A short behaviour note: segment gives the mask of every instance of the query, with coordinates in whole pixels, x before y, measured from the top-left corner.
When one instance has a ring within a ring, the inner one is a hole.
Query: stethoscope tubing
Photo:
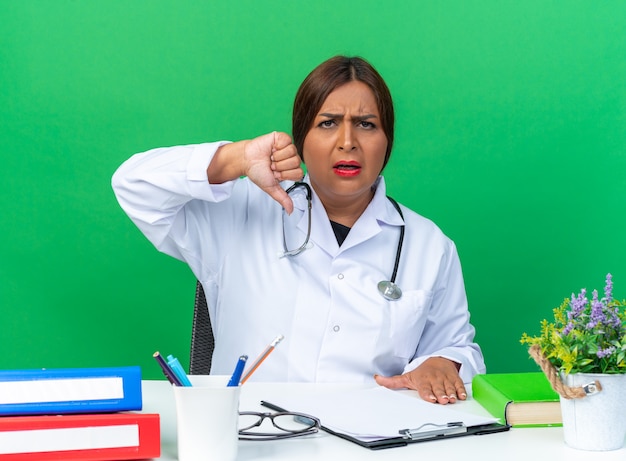
[[[400,234],[398,242],[392,275],[390,281],[383,281],[379,282],[378,287],[379,291],[384,298],[392,301],[398,299],[402,296],[402,291],[395,283],[402,253],[403,243],[405,232],[405,223],[403,214],[399,205],[391,196],[386,196],[392,204],[402,219],[403,223],[400,229]],[[306,191],[306,197],[308,204],[308,227],[305,242],[298,248],[294,250],[288,250],[286,242],[284,223],[284,214],[283,217],[283,243],[284,251],[281,257],[290,256],[296,256],[306,249],[309,241],[311,230],[312,191],[310,185],[304,182],[297,181],[286,190],[287,194],[299,187],[304,187]]]

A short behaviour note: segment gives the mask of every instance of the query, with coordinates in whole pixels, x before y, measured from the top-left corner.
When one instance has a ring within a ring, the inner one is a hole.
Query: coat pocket
[[[426,324],[429,309],[431,305],[433,297],[432,292],[424,290],[416,290],[408,292],[404,292],[402,296],[399,300],[389,302],[388,307],[390,311],[390,338],[393,345],[394,355],[410,361],[414,355]]]

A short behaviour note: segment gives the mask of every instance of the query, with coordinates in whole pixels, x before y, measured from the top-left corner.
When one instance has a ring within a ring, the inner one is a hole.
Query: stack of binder
[[[139,366],[125,367],[51,369],[35,370],[0,370],[0,461],[29,461],[68,460],[98,461],[103,460],[123,460],[155,458],[160,456],[160,422],[158,414],[142,413],[141,371]]]

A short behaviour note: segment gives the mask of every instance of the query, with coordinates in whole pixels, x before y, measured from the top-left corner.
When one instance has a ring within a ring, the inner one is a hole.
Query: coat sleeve
[[[222,245],[217,244],[222,235],[233,235],[232,231],[237,228],[236,215],[232,206],[219,206],[223,201],[231,196],[236,181],[215,185],[209,184],[206,170],[217,149],[226,142],[211,143],[153,149],[133,156],[122,164],[113,175],[112,188],[121,207],[130,218],[158,250],[188,263],[198,278],[207,279],[207,271],[217,271]],[[205,255],[201,262],[200,255]]]
[[[448,241],[445,255],[440,265],[432,302],[428,315],[427,322],[414,357],[405,368],[405,373],[416,368],[428,358],[436,356],[444,357],[461,364],[459,372],[461,377],[465,383],[469,383],[476,373],[485,373],[485,366],[483,357],[480,347],[474,342],[475,330],[471,324],[461,266],[456,247],[452,241]]]

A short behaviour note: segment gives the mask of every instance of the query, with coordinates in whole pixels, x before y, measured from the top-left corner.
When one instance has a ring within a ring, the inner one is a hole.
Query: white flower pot
[[[565,443],[572,448],[584,450],[603,451],[619,449],[624,446],[626,435],[626,374],[595,374],[579,373],[561,376],[563,383],[571,387],[577,387],[586,385],[595,381],[599,381],[602,387],[602,391],[577,399],[566,399],[560,396]]]

